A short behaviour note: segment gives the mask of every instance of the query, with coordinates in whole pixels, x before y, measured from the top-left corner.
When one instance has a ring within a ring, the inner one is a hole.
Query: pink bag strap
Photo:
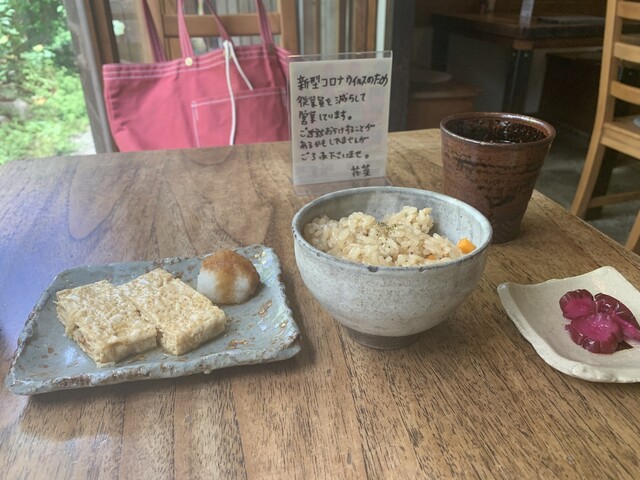
[[[268,18],[268,16],[263,3],[262,0],[255,0],[256,6],[256,10],[258,14],[260,25],[261,35],[264,46],[269,49],[273,48],[273,37]]]
[[[166,60],[164,49],[161,39],[159,38],[147,0],[142,0],[142,5],[144,14],[145,24],[150,41],[153,56],[155,63],[167,61]]]
[[[162,41],[159,37],[153,21],[153,18],[147,0],[142,0],[146,28],[150,39],[153,56],[155,62],[164,62],[166,59]],[[177,0],[177,14],[179,37],[182,58],[194,57],[194,53],[186,23],[184,11],[184,0]],[[256,8],[260,26],[261,38],[264,45],[269,51],[273,48],[273,37],[269,22],[268,16],[262,0],[255,0]],[[231,37],[221,21],[210,0],[205,1],[217,26],[219,35],[223,40],[227,40],[233,44]]]
[[[255,0],[256,12],[257,12],[260,28],[260,36],[265,47],[269,47],[273,45],[273,37],[267,13],[262,0]],[[205,0],[208,7],[217,24],[220,35],[223,40],[227,40],[233,43],[233,41],[223,25],[215,9],[209,0]]]
[[[182,55],[183,59],[188,57],[193,58],[194,54],[184,15],[184,0],[178,0],[177,5],[177,10],[179,34],[179,39]],[[233,43],[229,34],[220,19],[210,1],[206,0],[207,5],[213,18],[217,25],[219,35],[222,39]]]
[[[142,4],[146,27],[148,36],[150,40],[153,57],[155,62],[162,62],[166,61],[164,46],[156,30],[150,8],[148,4],[148,0],[142,0]],[[184,16],[184,4],[183,0],[178,0],[177,11],[179,35],[182,57],[193,57],[193,51]],[[231,41],[231,37],[217,15],[209,0],[205,0],[216,22],[220,36],[225,40]]]
[[[186,23],[184,16],[184,0],[177,0],[177,15],[179,36],[179,40],[182,56],[182,58],[193,58],[194,56],[193,48],[191,42],[187,28]]]

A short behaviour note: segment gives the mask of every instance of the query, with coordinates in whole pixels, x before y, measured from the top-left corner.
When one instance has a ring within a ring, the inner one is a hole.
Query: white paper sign
[[[341,58],[333,60],[319,59],[309,60],[305,57],[290,63],[291,133],[293,166],[293,184],[299,185],[385,177],[392,59],[390,52],[371,54],[374,58]]]

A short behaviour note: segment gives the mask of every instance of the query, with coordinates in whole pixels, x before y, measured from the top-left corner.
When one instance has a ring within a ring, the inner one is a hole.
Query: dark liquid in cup
[[[455,134],[472,140],[489,143],[504,144],[516,144],[533,142],[545,139],[545,133],[534,127],[513,121],[508,120],[490,119],[477,118],[479,119],[461,119],[453,120],[445,125],[446,129]]]

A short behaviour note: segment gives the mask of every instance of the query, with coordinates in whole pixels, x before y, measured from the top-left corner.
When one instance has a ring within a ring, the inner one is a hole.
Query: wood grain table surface
[[[308,292],[296,268],[290,224],[294,213],[312,198],[296,194],[291,184],[290,146],[287,142],[211,149],[114,154],[15,161],[0,167],[0,456],[1,478],[211,479],[422,478],[640,478],[640,385],[592,383],[562,374],[546,364],[519,332],[501,306],[496,289],[501,282],[512,281],[526,284],[581,274],[611,264],[636,286],[640,286],[640,259],[539,193],[534,193],[517,240],[491,247],[483,280],[452,318],[429,331],[409,348],[383,352],[354,344]],[[208,374],[56,392],[29,397],[13,395],[4,385],[19,333],[38,298],[57,273],[73,266],[195,255],[257,243],[273,247],[281,262],[289,304],[302,332],[302,351],[285,362],[220,369]],[[441,174],[438,130],[390,134],[387,178],[390,184],[441,191]]]

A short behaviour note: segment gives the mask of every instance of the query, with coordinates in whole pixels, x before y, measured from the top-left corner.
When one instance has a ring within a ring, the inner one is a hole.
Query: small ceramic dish
[[[640,292],[612,267],[603,267],[579,276],[562,279],[553,279],[539,284],[523,285],[508,282],[498,286],[498,294],[507,313],[524,337],[530,342],[542,359],[554,368],[568,375],[594,382],[608,382],[631,383],[640,381],[640,348],[632,348],[619,351],[612,354],[598,354],[589,352],[573,342],[564,327],[568,323],[563,317],[559,305],[559,300],[566,292],[578,289],[588,289],[592,294],[605,293],[614,297],[624,303],[636,316],[640,318]]]

